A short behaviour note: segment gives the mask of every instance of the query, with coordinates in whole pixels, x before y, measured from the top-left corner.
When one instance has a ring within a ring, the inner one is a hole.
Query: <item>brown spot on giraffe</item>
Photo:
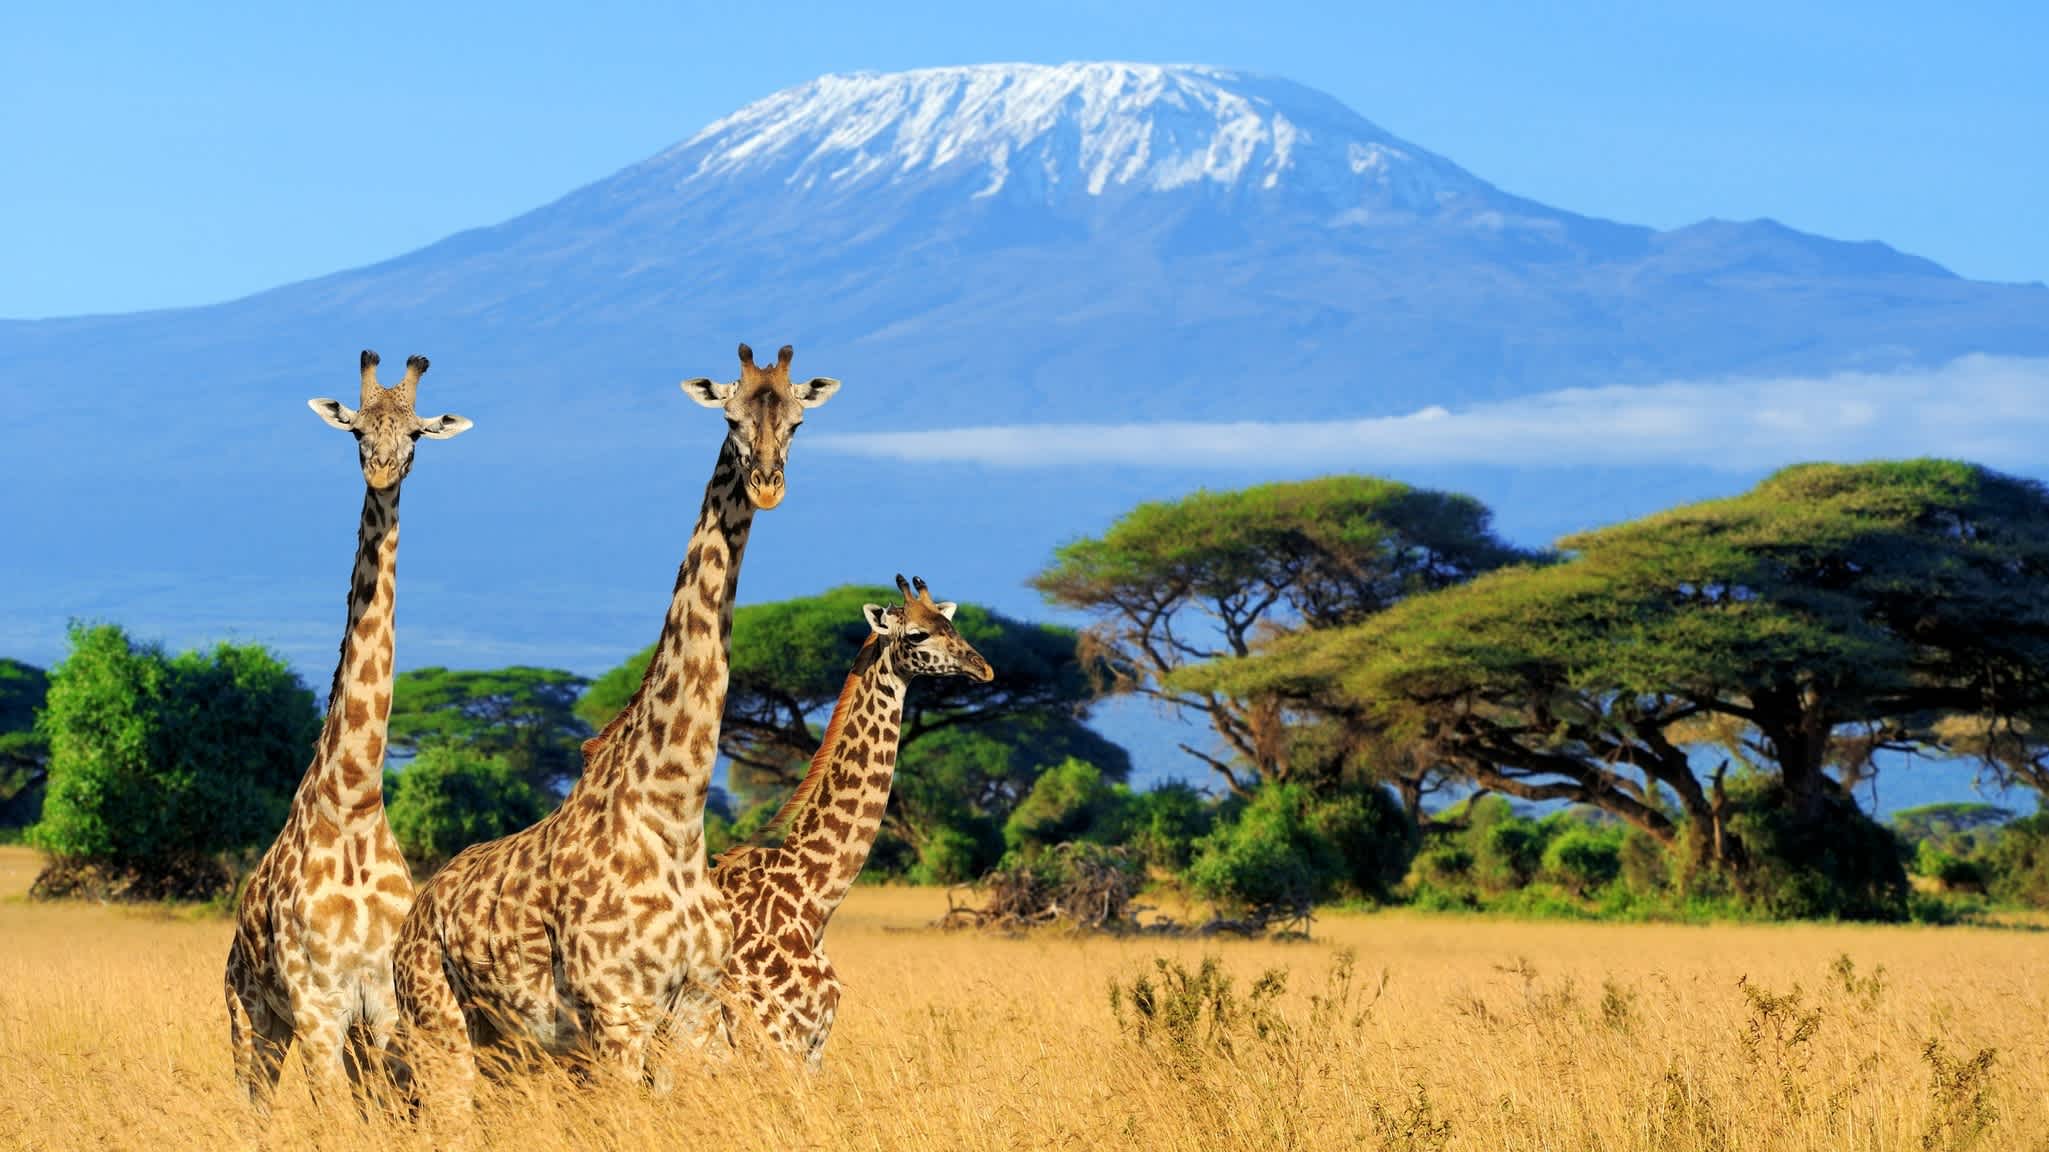
[[[921,579],[914,588],[898,576],[905,603],[894,607],[864,606],[871,633],[856,656],[820,746],[801,784],[763,830],[763,842],[732,848],[716,860],[711,878],[733,908],[733,945],[724,970],[734,1010],[760,1021],[771,1041],[817,1067],[836,1013],[841,987],[821,944],[826,925],[865,864],[887,802],[893,773],[867,771],[870,764],[893,764],[909,682],[919,676],[963,675],[986,682],[994,677],[989,665],[953,627],[954,604],[934,602]],[[674,1028],[693,1039],[732,1034],[731,1021],[711,1019],[718,1009],[685,1000],[678,1005]],[[841,811],[861,813],[858,822],[843,818]]]
[[[446,439],[471,426],[453,414],[423,420],[414,413],[415,389],[428,361],[414,356],[401,383],[387,390],[377,383],[375,353],[364,352],[359,361],[359,408],[322,398],[310,404],[326,423],[355,435],[365,487],[346,620],[323,729],[282,830],[256,866],[239,902],[224,980],[237,1079],[251,1104],[267,1109],[285,1052],[296,1043],[315,1086],[323,1093],[345,1073],[360,1081],[366,1073],[382,1071],[396,1022],[390,944],[411,897],[410,874],[382,812],[381,767],[386,738],[390,675],[400,482],[411,468],[416,438]]]
[[[647,1050],[675,995],[715,995],[733,933],[725,899],[707,879],[702,834],[704,796],[715,764],[716,742],[696,735],[718,732],[728,681],[732,597],[751,517],[783,500],[786,456],[794,427],[839,386],[832,380],[791,381],[787,348],[773,368],[758,367],[743,345],[741,378],[734,383],[690,380],[683,389],[702,404],[723,409],[730,426],[679,569],[650,664],[636,695],[598,737],[585,745],[585,768],[562,806],[530,828],[462,852],[422,888],[397,940],[397,995],[408,1026],[408,1055],[429,1113],[463,1115],[480,1054],[470,1036],[494,1045],[534,1044],[557,1053],[579,1052],[632,1078],[643,1075]],[[531,885],[518,901],[497,899],[514,875],[530,875]],[[528,950],[507,947],[511,940],[546,942]],[[726,572],[725,579],[706,579],[707,568]]]

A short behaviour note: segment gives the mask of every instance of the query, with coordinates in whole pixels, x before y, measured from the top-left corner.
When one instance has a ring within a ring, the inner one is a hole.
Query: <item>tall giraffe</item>
[[[863,605],[871,630],[856,657],[809,770],[793,794],[766,826],[777,845],[741,845],[718,856],[711,877],[732,907],[734,942],[726,963],[726,1011],[752,1015],[775,1043],[817,1067],[836,1014],[841,985],[822,945],[826,925],[865,865],[888,804],[908,683],[918,676],[962,675],[987,683],[994,677],[990,665],[951,625],[956,604],[933,601],[923,580],[916,580],[916,595],[899,574],[902,606]],[[701,1042],[710,1036],[701,1011],[679,1013],[677,1028]]]
[[[423,420],[415,414],[416,387],[430,362],[414,355],[400,384],[387,390],[377,383],[378,355],[366,349],[361,355],[359,408],[326,397],[308,402],[326,423],[355,435],[366,488],[349,591],[347,620],[321,737],[293,799],[285,827],[258,863],[240,898],[224,979],[238,1079],[251,1104],[267,1108],[283,1058],[295,1040],[316,1086],[324,1090],[343,1070],[359,1082],[373,1056],[381,1061],[396,1022],[391,973],[393,941],[413,896],[410,874],[385,818],[381,784],[393,674],[395,582],[400,482],[412,468],[416,438],[448,439],[473,426],[452,413]]]
[[[673,999],[714,993],[731,939],[731,914],[708,878],[702,823],[726,697],[733,597],[754,512],[781,503],[789,443],[806,410],[822,404],[840,385],[827,377],[793,385],[787,373],[793,350],[783,346],[774,368],[759,368],[743,343],[740,380],[719,385],[700,377],[681,386],[697,403],[723,409],[729,426],[677,579],[659,642],[639,690],[617,717],[584,747],[585,770],[560,808],[529,829],[462,851],[422,888],[399,937],[395,986],[407,1028],[404,1046],[423,1103],[438,1113],[468,1100],[483,1046],[532,1042],[555,1053],[579,1049],[631,1077],[644,1075],[647,1044]]]

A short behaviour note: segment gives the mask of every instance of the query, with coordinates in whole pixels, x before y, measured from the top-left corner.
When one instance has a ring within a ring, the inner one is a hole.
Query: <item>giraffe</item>
[[[322,1095],[344,1070],[356,1083],[388,1049],[396,1019],[391,971],[393,941],[413,896],[410,874],[383,813],[382,770],[393,675],[395,583],[400,483],[412,467],[417,438],[450,439],[473,425],[452,413],[422,420],[415,413],[416,385],[430,362],[413,355],[401,383],[387,390],[377,383],[377,354],[361,352],[359,408],[321,397],[308,403],[324,422],[355,435],[366,488],[348,597],[347,621],[321,735],[280,834],[264,854],[241,894],[224,978],[238,1081],[251,1105],[267,1110],[284,1056],[296,1040],[304,1065]]]
[[[806,411],[827,401],[840,383],[824,376],[793,385],[787,373],[793,350],[785,345],[772,368],[759,368],[743,343],[739,381],[717,384],[699,377],[681,385],[698,404],[723,409],[728,427],[648,670],[635,696],[603,731],[584,745],[584,772],[558,810],[517,834],[468,848],[423,886],[399,935],[395,987],[406,1025],[403,1046],[429,1117],[444,1116],[470,1099],[480,1050],[504,1046],[584,1055],[630,1078],[644,1076],[647,1045],[672,999],[714,994],[731,938],[731,913],[709,880],[702,826],[726,695],[733,597],[754,512],[781,503],[788,446]]]
[[[744,1012],[756,1019],[772,1040],[816,1069],[835,1017],[842,989],[821,942],[828,922],[864,866],[888,804],[908,682],[919,676],[962,675],[987,683],[994,674],[989,664],[951,625],[956,604],[933,601],[923,579],[915,580],[916,593],[897,575],[902,606],[863,605],[871,631],[857,655],[809,770],[793,794],[766,826],[765,835],[781,842],[738,846],[717,857],[711,877],[732,907],[734,942],[725,966],[727,1012]],[[677,1028],[702,1042],[710,1030],[687,1012],[679,1015]]]

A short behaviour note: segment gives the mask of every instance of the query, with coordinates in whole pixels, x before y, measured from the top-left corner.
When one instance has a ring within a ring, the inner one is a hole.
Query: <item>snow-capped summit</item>
[[[767,177],[798,191],[831,193],[937,180],[976,199],[1001,195],[1038,200],[1203,188],[1228,195],[1276,193],[1342,214],[1390,210],[1429,214],[1458,203],[1508,199],[1458,167],[1392,135],[1322,93],[1279,79],[1200,67],[1098,62],[1059,65],[1003,64],[825,76],[742,107],[648,164],[679,184]]]

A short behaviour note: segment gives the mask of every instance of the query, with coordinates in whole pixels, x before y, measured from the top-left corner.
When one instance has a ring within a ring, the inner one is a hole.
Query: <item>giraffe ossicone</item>
[[[687,380],[681,389],[697,403],[722,409],[728,424],[647,671],[636,694],[599,735],[584,744],[585,769],[560,807],[528,829],[464,850],[422,887],[399,935],[395,989],[406,1024],[405,1053],[427,1114],[465,1126],[480,1045],[533,1044],[557,1053],[582,1052],[629,1078],[645,1076],[647,1048],[672,1003],[715,999],[733,932],[726,900],[710,882],[703,835],[703,811],[714,768],[728,680],[733,600],[754,513],[781,503],[789,445],[796,426],[840,387],[836,379],[789,380],[790,349],[764,370],[742,344],[738,381]]]
[[[387,390],[376,381],[377,354],[364,350],[359,360],[361,391],[357,409],[323,397],[308,403],[327,423],[355,434],[366,487],[340,654],[314,756],[293,797],[285,826],[260,860],[239,898],[224,982],[238,1082],[253,1105],[267,1108],[285,1054],[297,1042],[304,1066],[322,1092],[344,1074],[359,1084],[387,1060],[396,1019],[391,966],[394,940],[412,897],[411,876],[383,812],[382,772],[392,691],[399,483],[411,468],[416,437],[449,438],[472,426],[469,420],[449,414],[422,421],[413,412],[416,387],[429,361],[412,356],[403,382]]]
[[[822,946],[826,925],[864,867],[887,808],[909,683],[917,677],[960,676],[987,683],[995,671],[954,626],[955,603],[934,601],[922,578],[908,583],[897,575],[902,604],[862,606],[870,631],[852,665],[818,750],[801,782],[761,833],[770,843],[742,845],[720,855],[711,875],[733,910],[733,945],[726,962],[723,1006],[679,1005],[674,1030],[700,1047],[722,1037],[727,1043],[758,1025],[770,1041],[817,1067],[836,1015],[842,987]]]

